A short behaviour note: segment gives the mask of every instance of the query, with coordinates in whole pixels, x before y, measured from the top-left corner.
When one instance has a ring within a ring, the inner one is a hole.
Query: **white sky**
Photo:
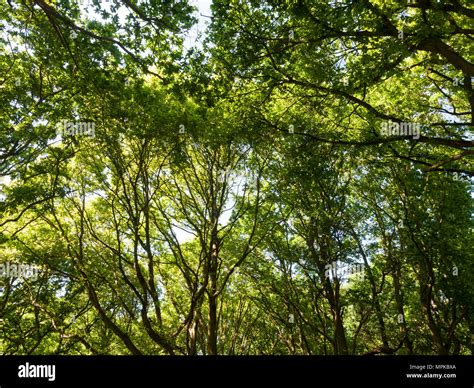
[[[211,11],[210,7],[213,0],[189,0],[189,2],[192,6],[196,6],[198,9],[195,15],[198,19],[198,23],[187,33],[187,37],[184,43],[185,48],[188,49],[196,45],[196,41],[199,33],[203,33],[206,27],[206,24],[210,22],[210,18],[204,16],[211,16]]]

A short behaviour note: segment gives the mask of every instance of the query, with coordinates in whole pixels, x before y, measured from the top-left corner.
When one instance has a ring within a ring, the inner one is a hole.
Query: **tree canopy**
[[[196,9],[190,1],[124,0],[9,0],[0,3],[0,349],[2,355],[46,354],[77,355],[104,354],[221,355],[474,354],[474,264],[472,204],[474,97],[473,7],[468,0],[286,0],[213,0],[206,35],[190,48],[185,39],[197,21]]]

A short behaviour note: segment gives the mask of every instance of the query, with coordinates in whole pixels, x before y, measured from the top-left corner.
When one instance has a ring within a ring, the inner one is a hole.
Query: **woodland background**
[[[0,262],[38,267],[38,277],[0,277],[0,354],[240,354],[474,354],[474,257],[472,230],[472,203],[474,94],[473,33],[474,10],[467,0],[422,0],[258,1],[214,0],[207,33],[191,48],[184,44],[199,15],[187,1],[129,0],[1,0],[0,5]],[[417,123],[421,127],[419,139],[403,133],[382,135],[379,128],[389,120],[393,123]],[[363,276],[325,272],[334,261],[340,269],[363,268]],[[79,131],[83,123],[93,124],[94,134]]]

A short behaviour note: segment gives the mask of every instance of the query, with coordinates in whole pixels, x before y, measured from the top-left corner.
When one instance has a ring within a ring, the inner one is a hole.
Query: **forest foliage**
[[[133,0],[1,0],[0,13],[0,354],[112,354],[213,355],[474,354],[474,264],[472,203],[474,96],[473,7],[468,0],[285,0],[214,0],[208,30],[202,42],[189,49],[184,42],[198,15],[188,1]]]

